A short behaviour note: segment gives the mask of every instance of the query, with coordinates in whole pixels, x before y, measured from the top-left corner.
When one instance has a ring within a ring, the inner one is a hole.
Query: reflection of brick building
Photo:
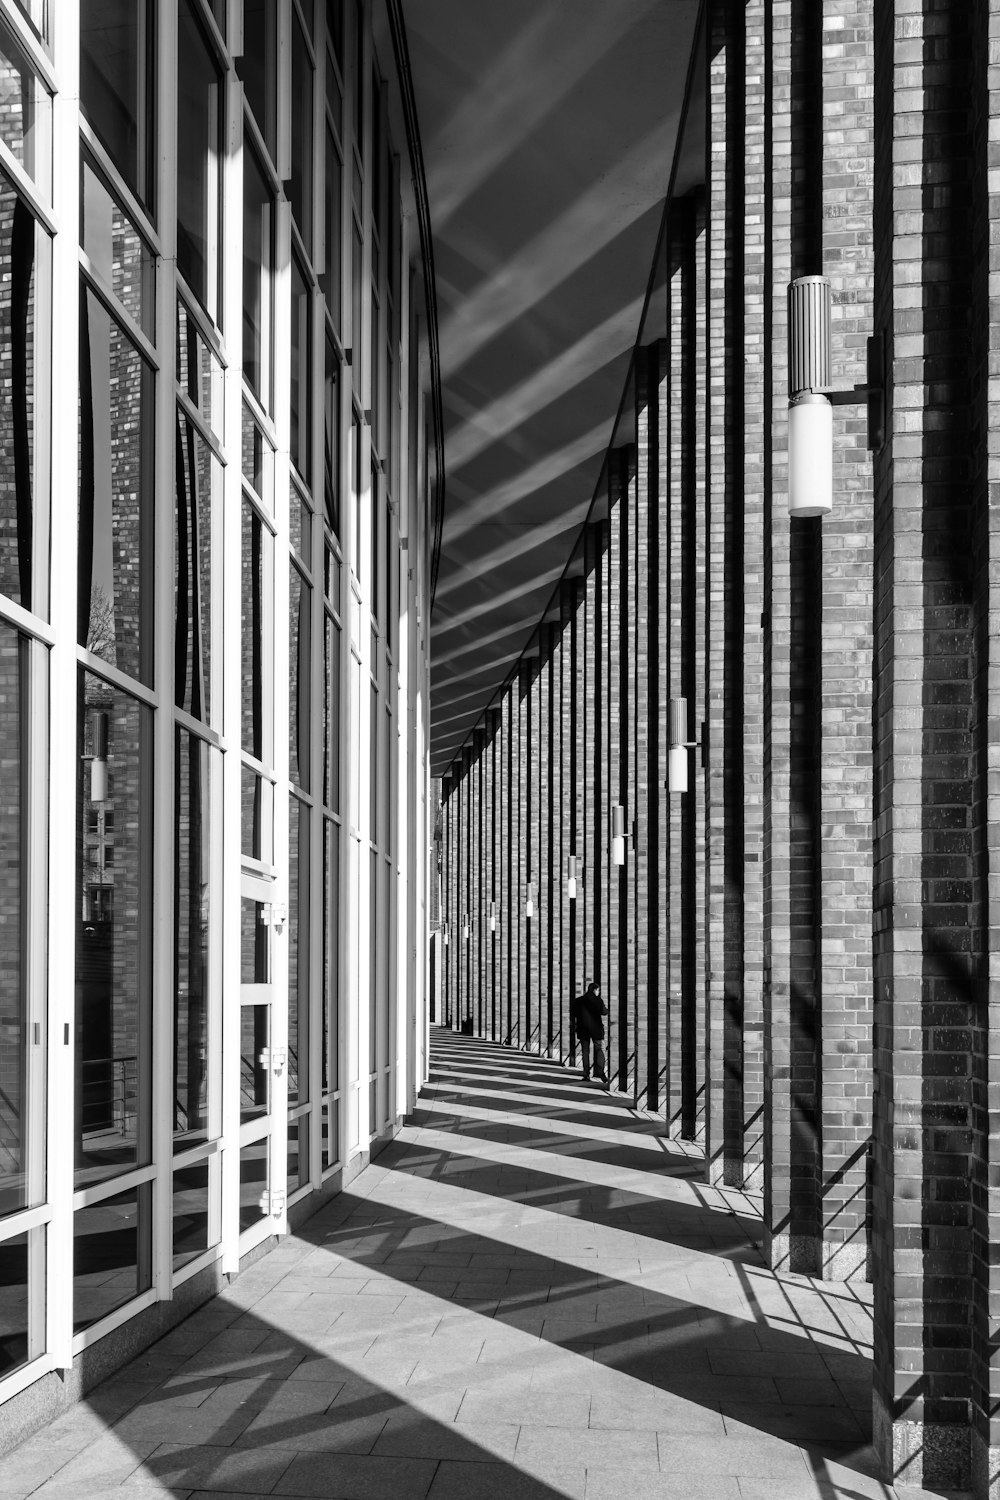
[[[24,1004],[21,946],[23,859],[23,810],[21,796],[21,736],[22,732],[20,650],[17,634],[7,626],[0,626],[0,1175],[18,1177],[22,1170],[23,1118],[25,1106],[25,1049],[27,1021]]]

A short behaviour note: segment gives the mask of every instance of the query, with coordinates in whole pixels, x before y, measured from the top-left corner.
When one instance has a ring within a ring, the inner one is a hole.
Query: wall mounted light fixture
[[[106,712],[97,712],[92,720],[93,744],[93,753],[90,766],[90,801],[94,803],[104,803],[108,796],[108,769],[109,717]]]
[[[495,934],[497,922],[497,907],[495,901],[491,901],[490,908],[490,931]]]
[[[828,276],[807,276],[795,279],[788,286],[789,425],[788,430],[788,500],[790,516],[807,518],[829,514],[833,501],[833,406],[867,402],[869,452],[878,452],[885,442],[884,340],[880,334],[867,339],[867,383],[837,392],[831,387],[832,289]]]
[[[567,857],[567,896],[569,900],[574,901],[577,899],[577,858],[574,854]]]
[[[667,788],[670,793],[684,793],[688,792],[689,750],[696,747],[697,742],[688,739],[688,709],[686,697],[671,697],[668,706],[668,773]]]
[[[625,831],[624,810],[621,805],[616,804],[611,807],[611,863],[621,867],[625,862]]]
[[[532,881],[528,881],[526,889],[525,914],[526,918],[532,918],[534,914],[533,889]]]

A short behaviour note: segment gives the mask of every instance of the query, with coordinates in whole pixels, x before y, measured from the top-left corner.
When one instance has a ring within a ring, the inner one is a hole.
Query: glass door
[[[285,1203],[285,1168],[275,1149],[274,1118],[282,1116],[287,1092],[287,1050],[276,1033],[273,979],[275,930],[283,923],[284,913],[273,902],[274,885],[270,879],[243,874],[241,884],[240,1089],[240,1118],[239,1217],[241,1254],[283,1224]]]

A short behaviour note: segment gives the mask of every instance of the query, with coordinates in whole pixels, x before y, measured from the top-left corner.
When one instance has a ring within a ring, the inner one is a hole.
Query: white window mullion
[[[271,693],[264,684],[265,723],[271,724],[271,759],[276,777],[274,832],[276,875],[274,900],[289,913],[290,790],[289,759],[289,661],[290,539],[289,515],[291,491],[289,410],[291,339],[291,209],[283,196],[277,202],[274,324],[273,411],[277,441],[274,469],[274,497],[276,530],[272,625],[269,633],[265,622],[265,640],[274,643],[264,656],[271,669]],[[273,929],[271,1047],[288,1054],[288,922]],[[272,1192],[287,1193],[287,1124],[288,1066],[272,1082],[270,1183]],[[286,148],[290,114],[279,96],[279,157]],[[285,1208],[271,1219],[271,1232],[282,1233],[288,1229]],[[285,68],[278,74],[285,88]]]
[[[172,1294],[172,1170],[174,968],[173,935],[174,862],[174,731],[172,710],[174,582],[174,464],[176,296],[176,182],[177,0],[164,0],[158,8],[157,171],[158,213],[162,254],[156,266],[156,341],[160,360],[154,409],[156,426],[154,479],[156,556],[154,609],[156,652],[154,680],[160,705],[154,716],[153,783],[153,907],[152,1044],[153,1066],[152,1154],[157,1173],[153,1183],[152,1286],[159,1300],[169,1300]]]
[[[59,706],[59,733],[51,737],[49,771],[48,952],[49,957],[48,1190],[53,1207],[48,1233],[49,1268],[72,1266],[73,1235],[75,951],[65,935],[77,931],[76,890],[76,663],[77,531],[74,523],[51,529],[51,622],[54,638],[50,656],[50,703]],[[54,40],[56,69],[63,89],[54,99],[54,202],[62,229],[53,242],[52,332],[79,328],[78,224],[79,218],[79,4],[67,3],[61,9]],[[47,1347],[55,1366],[66,1369],[72,1365],[73,1279],[65,1271],[47,1276]],[[52,433],[76,432],[78,387],[78,340],[60,336],[59,358],[52,361]],[[75,497],[78,483],[76,442],[52,442],[52,496]]]
[[[243,398],[241,353],[243,249],[243,88],[231,71],[227,96],[226,127],[227,145],[221,179],[223,223],[228,226],[223,243],[223,324],[228,342],[225,380],[225,447],[230,460],[224,471],[222,570],[222,727],[228,748],[222,758],[221,986],[223,999],[222,1132],[227,1145],[221,1157],[223,1271],[234,1275],[239,1269],[239,1207],[240,1045],[242,768],[241,753],[242,666],[242,517],[243,495],[241,471]],[[232,0],[229,22],[242,24],[242,3]]]

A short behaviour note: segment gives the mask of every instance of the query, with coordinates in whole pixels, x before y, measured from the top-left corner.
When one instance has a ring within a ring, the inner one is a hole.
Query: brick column
[[[976,1425],[977,1495],[997,1494],[989,1388],[996,1380],[996,1303],[973,1270],[996,1277],[996,1220],[989,1217],[993,1184],[995,1073],[985,1044],[990,1021],[989,931],[984,929],[987,753],[991,663],[983,559],[992,549],[985,428],[989,408],[981,377],[996,357],[990,346],[988,286],[990,200],[985,168],[988,123],[975,121],[987,98],[987,28],[995,34],[996,5],[943,8],[926,0],[888,0],[876,8],[875,323],[885,331],[889,369],[888,441],[876,461],[875,562],[875,1105],[874,1118],[875,1446],[887,1477],[906,1483],[961,1489],[970,1478],[970,1396]]]
[[[632,657],[631,667],[634,810],[636,835],[631,864],[632,922],[630,936],[634,951],[633,1022],[635,1061],[635,1103],[638,1108],[657,1108],[657,1033],[659,1006],[656,973],[658,963],[657,826],[659,800],[657,778],[657,716],[658,684],[655,673],[657,631],[659,574],[650,557],[657,506],[659,344],[642,350],[637,363],[636,460],[634,521],[632,535],[634,607],[631,625]]]
[[[627,1088],[627,998],[624,991],[625,976],[619,939],[619,932],[624,910],[625,868],[611,862],[611,818],[614,805],[624,805],[621,720],[623,715],[621,664],[621,591],[624,496],[619,453],[613,450],[609,456],[607,482],[609,521],[602,593],[605,624],[603,658],[606,664],[607,728],[604,745],[604,768],[607,790],[605,805],[598,831],[606,862],[604,925],[603,935],[606,979],[604,989],[607,1008],[607,1060],[609,1076],[617,1089]]]
[[[529,768],[529,702],[530,664],[523,661],[519,666],[517,693],[517,782],[518,831],[517,852],[518,869],[517,886],[513,901],[517,938],[517,955],[516,1034],[513,1044],[521,1049],[527,1046],[528,987],[530,978],[528,932],[529,925],[525,916],[525,901],[530,869],[531,847]]]
[[[686,403],[691,399],[685,361],[685,304],[689,294],[689,247],[693,215],[691,199],[683,199],[672,206],[668,240],[668,390],[669,434],[665,449],[669,463],[667,501],[665,509],[666,545],[664,575],[667,582],[668,606],[664,613],[666,632],[666,690],[668,699],[682,694],[682,580],[681,514],[683,505]],[[665,907],[667,914],[667,990],[669,1054],[667,1067],[666,1122],[671,1135],[683,1134],[683,1060],[684,1010],[682,890],[682,815],[685,796],[673,792],[668,796]]]
[[[544,1000],[542,989],[540,960],[542,944],[542,929],[547,901],[544,877],[542,835],[542,798],[541,794],[543,749],[542,742],[543,727],[541,714],[542,676],[540,657],[536,654],[529,662],[529,686],[527,698],[529,709],[527,756],[530,768],[528,814],[530,829],[530,863],[534,894],[534,915],[527,927],[528,949],[528,979],[525,1034],[521,1045],[528,1051],[538,1051],[541,1032],[541,1017]]]

